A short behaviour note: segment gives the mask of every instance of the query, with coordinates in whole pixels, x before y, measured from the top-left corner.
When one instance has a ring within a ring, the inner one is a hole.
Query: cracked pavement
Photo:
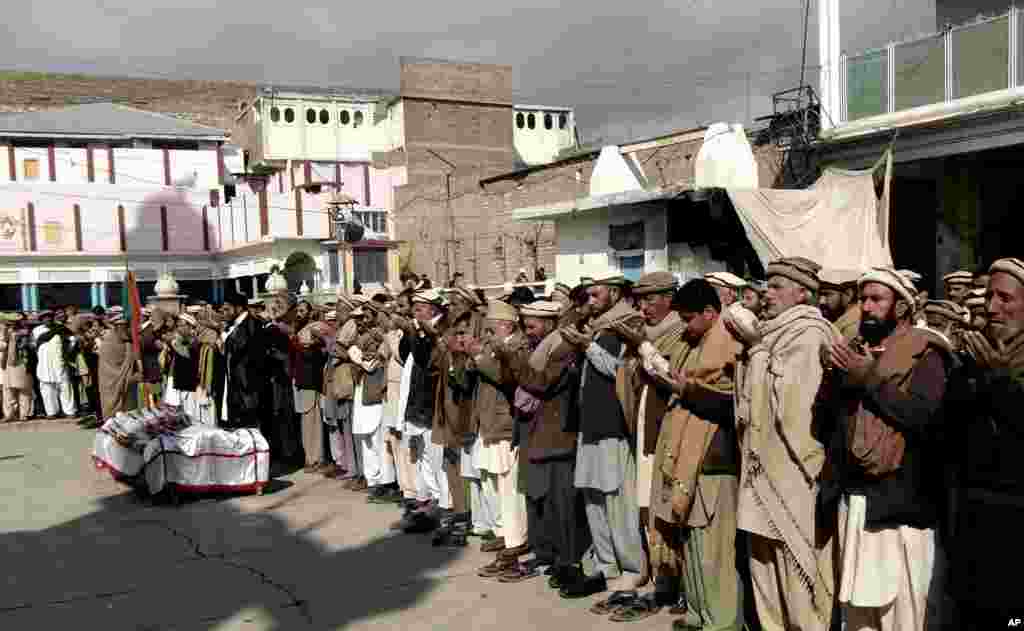
[[[0,429],[0,553],[6,578],[0,590],[0,629],[40,631],[76,627],[111,630],[262,630],[400,628],[404,631],[544,628],[593,629],[621,627],[586,611],[593,599],[563,601],[539,579],[508,585],[478,579],[475,571],[494,557],[479,552],[474,541],[464,549],[432,548],[428,535],[395,535],[386,528],[399,515],[396,507],[367,504],[364,494],[342,491],[339,483],[299,472],[282,478],[284,488],[263,496],[199,499],[177,507],[149,505],[90,464],[92,432],[63,424]],[[668,625],[672,619],[661,615],[650,622]]]

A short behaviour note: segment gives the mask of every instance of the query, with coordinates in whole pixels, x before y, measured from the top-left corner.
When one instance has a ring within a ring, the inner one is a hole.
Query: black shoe
[[[569,599],[578,599],[587,597],[607,590],[607,583],[603,573],[592,577],[581,576],[572,582],[565,583],[560,589],[559,594],[562,598]]]
[[[667,576],[658,576],[655,581],[654,600],[657,606],[667,607],[675,605],[679,601],[680,589],[680,581],[679,577]]]
[[[564,585],[568,585],[574,583],[583,579],[582,571],[576,566],[552,566],[544,573],[550,576],[547,584],[553,589],[559,589]]]
[[[410,534],[432,532],[440,527],[440,521],[435,517],[426,513],[413,513],[410,517],[407,524],[403,529],[404,532]]]

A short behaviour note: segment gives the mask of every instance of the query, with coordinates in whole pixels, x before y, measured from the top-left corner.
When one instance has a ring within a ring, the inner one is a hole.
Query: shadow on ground
[[[189,501],[179,506],[153,505],[129,492],[98,499],[100,509],[52,528],[0,534],[6,584],[0,592],[0,627],[7,629],[50,629],[84,627],[92,629],[336,629],[414,606],[431,592],[461,551],[432,547],[424,536],[386,534],[386,524],[399,513],[394,507],[367,506],[365,496],[307,480],[293,488],[281,486],[270,496]]]

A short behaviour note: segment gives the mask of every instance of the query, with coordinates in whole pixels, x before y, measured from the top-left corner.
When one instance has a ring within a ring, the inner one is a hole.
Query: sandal
[[[656,603],[653,597],[649,596],[640,596],[625,604],[617,609],[609,619],[614,622],[636,622],[650,617],[660,611],[662,607]]]
[[[589,611],[598,615],[606,615],[614,612],[621,606],[629,604],[638,598],[635,591],[615,591],[604,600],[600,601],[592,606]]]

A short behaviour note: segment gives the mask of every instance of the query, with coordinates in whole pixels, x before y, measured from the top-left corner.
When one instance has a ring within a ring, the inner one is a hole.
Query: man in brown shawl
[[[127,321],[120,314],[111,321],[111,327],[102,338],[99,347],[98,377],[103,418],[109,418],[120,412],[128,411],[137,408],[136,385],[142,378],[138,360],[131,348],[131,331]]]
[[[647,361],[653,376],[672,387],[674,394],[658,435],[651,506],[653,524],[652,562],[681,578],[688,610],[673,628],[738,631],[743,628],[742,588],[736,562],[736,512],[739,466],[733,408],[733,375],[741,346],[726,329],[720,317],[722,305],[713,287],[704,280],[692,280],[682,287],[675,300],[684,326],[681,336],[685,343],[665,362]]]
[[[666,361],[684,347],[682,333],[685,327],[672,305],[677,282],[670,272],[655,272],[641,276],[632,291],[646,323],[641,332],[619,323],[613,329],[630,347],[631,352],[618,376],[617,387],[625,402],[626,413],[634,418],[628,422],[636,427],[637,471],[637,495],[641,518],[649,533],[648,537],[653,540],[657,535],[651,532],[652,522],[647,514],[651,501],[652,476],[655,450],[662,421],[672,394],[671,385],[644,370],[645,359],[657,355]],[[656,565],[652,568],[656,575],[658,597],[661,602],[675,604],[679,597],[679,568]]]
[[[1016,543],[1024,520],[1024,436],[1020,413],[1024,406],[1024,261],[1014,258],[999,259],[990,267],[987,307],[987,324],[983,332],[969,331],[964,334],[965,346],[972,356],[960,381],[963,389],[953,413],[949,413],[948,430],[951,434],[949,458],[955,463],[957,516],[951,538],[952,578],[961,621],[955,628],[998,628],[1007,626],[1007,620],[1020,617],[1018,585],[998,569],[1024,566],[1024,547]]]
[[[840,335],[815,306],[813,293],[818,289],[818,267],[800,259],[782,259],[767,266],[768,288],[765,298],[767,319],[760,325],[761,340],[749,350],[743,391],[737,392],[737,420],[742,461],[738,510],[738,528],[750,534],[750,568],[758,616],[765,631],[824,631],[829,628],[834,601],[831,524],[817,522],[815,511],[818,478],[824,464],[825,448],[812,429],[812,409],[823,372],[822,354]]]
[[[858,338],[833,344],[829,356],[829,369],[819,397],[819,413],[824,413],[823,426],[831,428],[827,472],[823,477],[819,502],[823,514],[838,514],[838,596],[848,628],[869,631],[924,631],[925,627],[939,628],[943,582],[943,554],[937,538],[943,495],[943,465],[937,437],[941,435],[941,411],[952,354],[946,339],[929,329],[913,326],[916,288],[893,269],[872,269],[859,280],[863,316]]]

